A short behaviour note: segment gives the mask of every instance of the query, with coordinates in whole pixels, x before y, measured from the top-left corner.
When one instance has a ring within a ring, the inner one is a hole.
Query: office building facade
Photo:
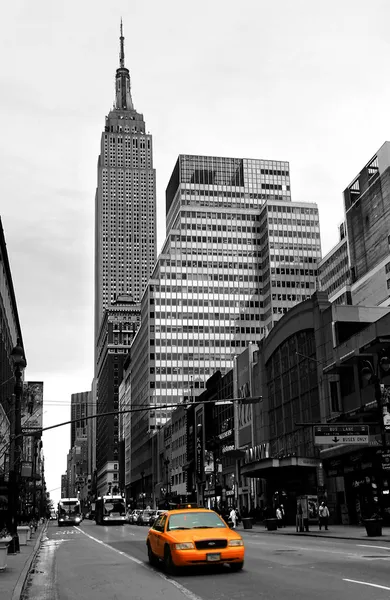
[[[345,224],[341,226],[339,242],[324,258],[319,265],[319,273],[321,289],[327,292],[331,302],[344,305],[349,304],[365,306],[390,306],[390,210],[389,206],[390,188],[390,142],[385,142],[375,154],[354,178],[344,191]]]
[[[119,420],[121,415],[115,413],[119,408],[119,389],[122,379],[123,367],[130,347],[140,323],[140,315],[139,304],[126,296],[120,296],[113,305],[106,309],[97,340],[97,400],[96,411],[98,415],[113,413],[97,418],[96,427],[96,463],[97,491],[99,495],[106,493],[110,485],[122,487],[119,475],[120,447]]]
[[[131,400],[134,405],[157,406],[156,410],[134,413],[131,418],[132,482],[140,481],[140,473],[144,471],[146,477],[152,476],[148,433],[163,425],[171,415],[171,407],[158,409],[158,405],[175,404],[184,398],[201,393],[208,378],[218,369],[223,374],[232,368],[234,356],[241,353],[243,348],[265,336],[283,313],[283,302],[288,308],[314,292],[317,278],[316,262],[320,255],[318,212],[315,204],[291,203],[289,167],[287,162],[200,156],[180,155],[166,190],[167,238],[141,302],[141,326],[131,347],[128,371],[131,375]]]
[[[71,440],[70,447],[72,448],[74,445],[77,437],[82,437],[87,435],[87,421],[86,417],[90,415],[90,399],[91,393],[88,391],[71,394]]]
[[[348,240],[351,274],[351,288],[353,304],[377,306],[387,306],[390,302],[390,201],[390,142],[385,142],[344,191],[344,203],[348,236]]]
[[[350,269],[348,251],[348,243],[344,221],[339,227],[339,241],[318,264],[318,273],[320,290],[328,294],[329,300],[333,303],[345,305],[351,304],[352,300],[350,284]]]

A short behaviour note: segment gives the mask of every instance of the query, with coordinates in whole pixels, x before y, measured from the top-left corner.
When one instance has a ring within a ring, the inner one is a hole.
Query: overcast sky
[[[179,153],[281,160],[290,161],[292,200],[313,201],[319,204],[323,255],[337,242],[337,226],[343,218],[342,191],[389,136],[390,81],[388,76],[390,3],[386,0],[328,0],[322,3],[311,0],[198,0],[192,3],[181,0],[69,0],[60,3],[52,0],[16,0],[3,4],[0,34],[0,97],[1,121],[0,150],[0,211],[5,232],[28,364],[26,380],[44,380],[45,426],[70,418],[70,394],[90,389],[93,372],[93,293],[94,205],[100,137],[114,97],[114,76],[118,64],[120,16],[124,24],[126,66],[130,69],[134,107],[143,114],[154,141],[154,165],[157,171],[158,251],[162,245],[165,231],[164,190]],[[60,495],[60,475],[65,471],[70,439],[69,426],[44,435],[47,486],[56,502]]]

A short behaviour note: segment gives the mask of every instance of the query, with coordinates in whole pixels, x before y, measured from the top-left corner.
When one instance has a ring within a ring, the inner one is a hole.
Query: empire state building
[[[121,22],[120,40],[119,67],[116,71],[116,84],[115,103],[105,120],[105,127],[101,137],[101,147],[98,162],[98,182],[95,203],[95,345],[105,309],[111,307],[120,296],[131,296],[134,302],[139,302],[151,274],[156,258],[156,190],[155,171],[153,167],[152,135],[146,133],[143,115],[135,110],[132,99],[129,69],[125,67],[123,30]]]

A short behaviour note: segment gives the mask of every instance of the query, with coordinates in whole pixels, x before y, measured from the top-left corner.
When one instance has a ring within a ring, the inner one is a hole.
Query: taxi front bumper
[[[245,550],[244,546],[235,546],[218,549],[197,550],[196,548],[187,550],[177,550],[173,544],[171,547],[171,555],[175,566],[207,565],[226,563],[240,563],[244,561]]]

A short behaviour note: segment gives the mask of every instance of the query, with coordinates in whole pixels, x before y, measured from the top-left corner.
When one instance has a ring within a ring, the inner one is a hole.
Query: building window
[[[330,385],[330,404],[331,412],[341,412],[340,400],[338,388],[338,382],[336,381],[331,381],[329,385]]]

